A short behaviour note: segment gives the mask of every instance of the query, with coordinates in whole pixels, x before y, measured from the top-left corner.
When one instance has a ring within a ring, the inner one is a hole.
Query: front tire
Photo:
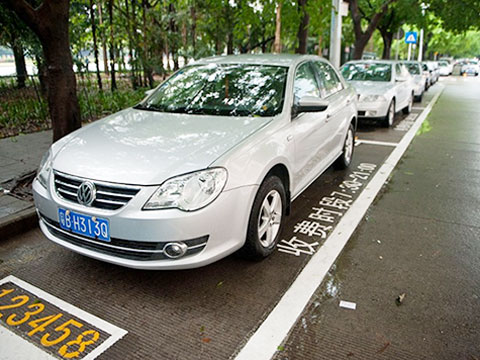
[[[414,98],[414,94],[412,93],[410,98],[409,101],[408,105],[403,109],[402,108],[403,114],[407,115],[410,114],[413,106]]]
[[[283,182],[276,176],[269,176],[262,184],[258,191],[253,204],[248,225],[246,242],[239,252],[242,257],[253,260],[260,260],[270,255],[274,250],[279,240],[283,226],[286,209],[286,192]]]
[[[394,121],[396,111],[395,108],[395,101],[393,98],[392,100],[387,111],[387,114],[383,120],[382,125],[383,127],[388,128],[392,126]]]
[[[345,169],[349,167],[352,161],[354,149],[355,139],[355,134],[353,124],[350,124],[348,129],[343,148],[342,154],[337,159],[334,164],[335,168],[340,169]]]

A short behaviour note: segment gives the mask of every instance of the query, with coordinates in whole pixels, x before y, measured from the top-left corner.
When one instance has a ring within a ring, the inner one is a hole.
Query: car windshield
[[[448,66],[448,63],[446,62],[440,62],[438,63],[440,67],[444,67]]]
[[[354,63],[350,64],[345,64],[342,68],[342,74],[344,78],[348,81],[373,81],[386,82],[391,81],[392,71],[391,64],[379,63]]]
[[[414,75],[418,75],[420,74],[420,70],[418,64],[414,63],[404,63],[404,64],[407,68],[410,74]]]
[[[288,67],[245,64],[209,64],[207,65],[195,65],[186,67],[176,73],[140,104],[135,107],[139,109],[167,112],[195,114],[234,116],[273,116],[281,112],[283,106],[286,80]]]

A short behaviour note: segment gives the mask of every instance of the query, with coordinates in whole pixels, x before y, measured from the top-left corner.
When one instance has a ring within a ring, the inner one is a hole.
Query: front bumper
[[[182,269],[200,267],[216,261],[238,250],[244,245],[250,211],[258,186],[247,186],[225,191],[209,206],[194,212],[184,212],[177,209],[170,209],[145,211],[141,209],[157,187],[146,186],[126,205],[116,210],[108,210],[88,207],[65,200],[57,195],[51,182],[47,191],[36,179],[33,184],[34,199],[40,220],[40,227],[45,236],[56,243],[83,255],[118,265],[140,269]],[[58,208],[68,209],[82,214],[109,219],[111,243],[109,243],[73,234],[59,228]],[[162,247],[169,242],[183,242],[190,248],[184,256],[178,259],[169,259],[162,255]]]
[[[358,116],[368,118],[381,118],[386,116],[388,111],[389,103],[386,101],[379,101],[377,102],[358,102]]]

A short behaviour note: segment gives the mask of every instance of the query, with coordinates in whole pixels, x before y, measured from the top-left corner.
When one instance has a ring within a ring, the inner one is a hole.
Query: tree
[[[276,21],[275,34],[275,38],[273,48],[273,52],[276,53],[281,53],[282,49],[281,38],[281,15],[282,3],[280,0],[277,4],[276,9]]]
[[[28,76],[25,61],[25,53],[24,44],[30,36],[29,31],[26,27],[11,10],[1,7],[0,8],[0,23],[1,27],[0,34],[0,44],[8,46],[13,50],[16,71],[17,83],[17,88],[24,88],[27,77]]]
[[[298,0],[298,4],[301,15],[301,19],[298,30],[297,34],[298,42],[298,46],[295,52],[301,54],[305,54],[307,51],[308,26],[309,22],[309,15],[306,7],[307,3],[307,0]]]
[[[353,24],[355,38],[353,59],[361,59],[364,49],[383,16],[387,13],[390,4],[394,3],[397,0],[378,0],[372,3],[373,0],[349,0],[349,7]],[[370,22],[364,31],[363,31],[362,20],[366,20]]]
[[[93,0],[89,0],[89,8],[90,16],[92,31],[94,53],[96,68],[97,81],[99,89],[102,89],[102,83],[99,66],[98,51],[97,39],[96,34],[96,30],[95,13],[93,4]]]
[[[79,106],[76,91],[76,84],[69,39],[69,23],[68,19],[70,0],[44,0],[36,9],[25,0],[0,0],[0,2],[15,12],[18,17],[37,35],[41,43],[47,67],[48,97],[49,110],[53,129],[53,140],[55,141],[67,134],[81,127],[81,120]]]

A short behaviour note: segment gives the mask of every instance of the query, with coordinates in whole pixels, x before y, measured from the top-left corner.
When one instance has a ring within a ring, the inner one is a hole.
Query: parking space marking
[[[127,331],[111,324],[68,303],[12,275],[0,280],[0,347],[5,355],[10,354],[9,359],[27,358],[44,359],[62,358],[94,359],[127,334]]]
[[[416,106],[412,107],[412,110],[423,110],[426,108],[424,107],[414,107]]]
[[[378,193],[413,139],[416,133],[443,91],[444,87],[442,87],[392,152],[338,224],[331,235],[312,257],[271,312],[238,353],[234,360],[268,360],[272,358],[300,316],[318,287],[359,224]]]
[[[399,144],[398,143],[386,142],[381,141],[365,140],[360,139],[355,141],[355,146],[357,146],[363,144],[373,145],[388,146],[395,147]]]

